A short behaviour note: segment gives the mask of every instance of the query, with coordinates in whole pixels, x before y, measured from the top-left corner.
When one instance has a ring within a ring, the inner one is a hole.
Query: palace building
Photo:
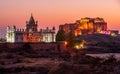
[[[50,29],[47,27],[46,29],[42,29],[38,30],[38,23],[36,20],[36,23],[32,15],[31,16],[29,20],[29,21],[26,22],[26,29],[25,30],[23,29],[17,29],[16,26],[11,27],[9,26],[7,27],[7,31],[6,38],[7,42],[14,42],[12,43],[17,42],[55,42],[55,27],[54,27],[51,29]]]
[[[71,32],[76,36],[84,34],[92,34],[101,33],[105,33],[107,30],[107,24],[104,20],[103,18],[98,18],[100,17],[95,18],[91,18],[85,17],[87,18],[82,18],[79,20],[78,20],[74,23],[67,24],[61,25],[59,26],[59,30],[61,30],[65,31],[66,36],[69,32]]]

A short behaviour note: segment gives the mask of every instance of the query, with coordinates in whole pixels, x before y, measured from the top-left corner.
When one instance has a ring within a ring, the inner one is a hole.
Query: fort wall
[[[62,52],[66,50],[66,46],[65,46],[64,42],[57,42],[45,43],[39,42],[41,43],[0,43],[0,47],[1,49],[4,48],[9,48],[7,49],[11,48],[9,49],[16,48],[16,49],[19,48],[24,47],[29,45],[29,47],[30,47],[34,50],[53,50],[57,51],[58,50]]]

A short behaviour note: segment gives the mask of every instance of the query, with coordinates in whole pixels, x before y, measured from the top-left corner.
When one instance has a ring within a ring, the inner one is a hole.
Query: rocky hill
[[[77,39],[82,40],[84,40],[88,43],[86,44],[87,50],[95,51],[98,50],[96,51],[107,52],[114,52],[112,53],[116,52],[120,52],[120,36],[112,37],[114,36],[99,34],[93,34],[89,35],[82,35],[77,37]]]

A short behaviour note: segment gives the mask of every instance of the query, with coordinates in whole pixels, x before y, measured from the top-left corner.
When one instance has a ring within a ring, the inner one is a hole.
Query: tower
[[[35,23],[32,13],[31,16],[28,23],[28,20],[26,23],[26,31],[28,32],[32,32],[30,31],[34,32],[37,32],[38,31],[37,28],[38,24],[37,26],[37,20]]]
[[[9,25],[7,28],[7,32],[6,36],[7,42],[15,42],[16,40],[15,41],[16,31],[16,26],[10,27]]]

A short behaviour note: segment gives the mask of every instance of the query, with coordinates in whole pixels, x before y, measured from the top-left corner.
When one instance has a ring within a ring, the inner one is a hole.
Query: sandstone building
[[[87,18],[82,18],[79,20],[78,20],[74,23],[67,24],[61,25],[59,26],[59,30],[61,30],[65,31],[66,36],[69,32],[71,32],[76,36],[84,34],[92,34],[101,33],[105,33],[107,30],[107,24],[104,20],[103,18],[98,18],[100,17],[95,18],[91,18],[85,17]]]

